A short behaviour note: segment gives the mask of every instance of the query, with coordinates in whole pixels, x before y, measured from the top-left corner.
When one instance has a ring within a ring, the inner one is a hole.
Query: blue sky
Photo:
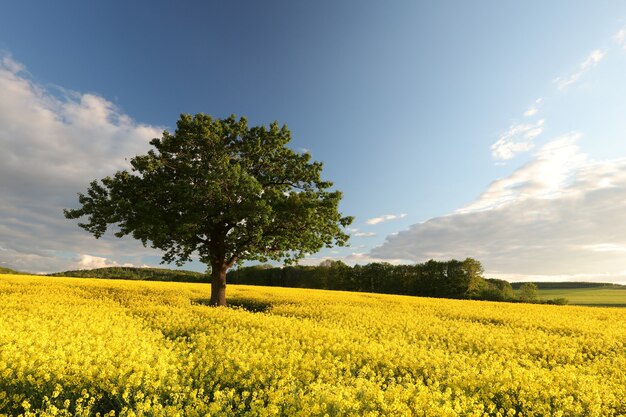
[[[626,198],[626,182],[622,182],[626,144],[626,39],[626,4],[622,2],[368,2],[362,1],[274,2],[40,2],[26,1],[0,7],[0,146],[7,161],[0,170],[0,264],[33,272],[116,264],[155,265],[160,256],[129,240],[95,240],[60,215],[60,208],[76,206],[75,193],[85,189],[89,181],[124,167],[124,158],[147,150],[147,140],[174,126],[179,114],[204,112],[215,116],[246,115],[253,125],[277,120],[290,126],[295,149],[307,149],[325,165],[325,176],[344,192],[342,211],[355,217],[350,248],[321,251],[304,262],[313,263],[328,257],[363,263],[371,261],[418,262],[429,259],[472,256],[482,261],[489,275],[511,279],[626,281],[626,239],[622,239],[622,193]]]

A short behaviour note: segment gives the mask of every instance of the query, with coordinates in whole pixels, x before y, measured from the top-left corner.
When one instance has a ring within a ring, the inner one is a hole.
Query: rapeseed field
[[[497,303],[280,288],[228,286],[228,296],[236,308],[208,308],[210,285],[0,275],[0,416],[364,416],[589,416],[604,417],[626,415],[626,314],[620,309]]]

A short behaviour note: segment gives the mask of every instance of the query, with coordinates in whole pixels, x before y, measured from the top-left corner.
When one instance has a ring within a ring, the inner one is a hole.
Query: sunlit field
[[[90,416],[96,413],[127,416],[599,416],[626,415],[626,317],[621,309],[498,303],[264,287],[228,286],[228,297],[234,308],[208,308],[210,285],[0,275],[0,415],[53,416]]]

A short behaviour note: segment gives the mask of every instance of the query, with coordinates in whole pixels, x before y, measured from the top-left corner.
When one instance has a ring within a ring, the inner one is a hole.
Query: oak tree
[[[91,182],[85,194],[79,193],[80,208],[63,210],[68,219],[87,218],[79,226],[99,238],[113,225],[117,237],[129,235],[147,245],[163,251],[163,262],[181,265],[195,257],[210,267],[211,285],[210,305],[226,305],[226,271],[235,264],[245,260],[294,262],[306,255],[334,245],[344,246],[349,238],[342,228],[352,223],[352,217],[342,215],[338,208],[342,193],[331,189],[332,183],[321,179],[322,163],[311,161],[309,153],[297,153],[286,145],[292,140],[289,129],[275,122],[268,126],[249,127],[245,118],[216,119],[204,114],[190,115],[182,114],[173,133],[163,132],[162,138],[155,138],[150,143],[154,148],[147,153],[130,159],[131,169],[118,171],[112,176]]]

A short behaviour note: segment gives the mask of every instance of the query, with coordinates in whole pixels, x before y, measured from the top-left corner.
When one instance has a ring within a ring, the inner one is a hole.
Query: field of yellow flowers
[[[228,286],[228,296],[239,308],[208,308],[210,285],[0,275],[0,415],[5,416],[184,416],[590,416],[604,417],[626,415],[626,314],[620,309],[497,303],[265,287]]]

